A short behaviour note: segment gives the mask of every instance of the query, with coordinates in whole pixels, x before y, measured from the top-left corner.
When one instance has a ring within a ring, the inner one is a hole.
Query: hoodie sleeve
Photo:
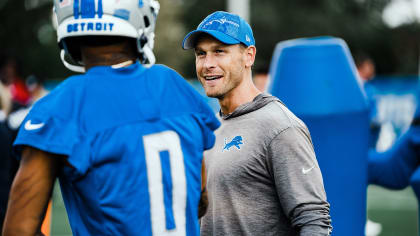
[[[326,200],[326,194],[324,189],[322,176],[315,155],[308,131],[305,127],[289,127],[280,132],[271,142],[268,148],[268,160],[272,167],[275,186],[278,194],[280,203],[286,215],[288,216],[293,227],[299,231],[301,236],[329,235],[332,229],[329,211],[329,204]]]

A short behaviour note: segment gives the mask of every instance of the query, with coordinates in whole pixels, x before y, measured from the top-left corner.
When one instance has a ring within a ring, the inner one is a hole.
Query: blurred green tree
[[[226,0],[201,1],[197,0],[184,0],[182,15],[182,22],[185,28],[185,33],[181,36],[180,47],[185,34],[195,29],[202,20],[206,16],[210,14],[215,11],[222,10],[226,10]],[[195,60],[193,52],[189,51],[182,52],[187,55],[184,65],[180,68],[182,74],[188,78],[196,78],[195,65]]]
[[[376,63],[378,74],[418,74],[419,45],[420,39],[419,23],[406,24],[396,28],[391,28],[385,24],[382,18],[382,13],[384,9],[391,0],[301,0],[289,1],[267,0],[251,0],[251,21],[258,48],[256,67],[268,67],[275,45],[281,41],[294,38],[327,35],[343,38],[349,46],[353,53],[363,52],[371,56]],[[23,63],[23,75],[35,74],[49,79],[54,78],[64,78],[71,74],[62,64],[59,58],[59,51],[56,41],[56,35],[51,23],[52,0],[23,0],[19,1],[5,0],[0,0],[0,41],[2,45],[0,53],[11,52],[20,58]],[[195,78],[194,59],[193,53],[181,50],[181,42],[186,33],[194,29],[204,17],[214,11],[226,9],[226,0],[201,1],[197,0],[160,0],[161,8],[156,30],[155,51],[158,63],[162,63],[174,68],[187,78]]]
[[[23,0],[19,1],[5,0],[0,0],[0,40],[2,47],[0,54],[6,54],[13,55],[22,63],[22,73],[24,77],[33,74],[40,77],[47,78],[61,78],[69,74],[62,64],[59,58],[59,49],[57,45],[55,31],[51,23],[52,11],[52,1],[48,0]]]
[[[391,30],[385,25],[382,19],[382,11],[390,0],[336,0],[332,1],[324,0],[312,0],[278,1],[262,0],[260,1],[252,1],[252,17],[251,21],[254,29],[258,49],[256,66],[269,64],[276,43],[284,40],[303,37],[311,37],[328,35],[343,38],[355,54],[361,51],[372,56],[377,63],[379,72],[389,73],[393,71],[388,65],[383,68],[379,66],[382,65],[381,58],[390,58],[390,54],[389,41],[387,37]]]
[[[188,57],[188,54],[184,53],[181,47],[181,43],[184,35],[186,33],[184,25],[182,23],[182,12],[183,0],[159,0],[161,6],[157,21],[155,32],[156,35],[155,40],[155,44],[154,51],[157,60],[156,63],[164,64],[169,66],[178,70],[184,66],[186,61]]]
[[[255,68],[268,67],[276,44],[281,41],[295,38],[321,36],[329,35],[341,38],[345,40],[354,54],[362,52],[371,56],[376,63],[378,74],[417,74],[418,66],[419,23],[414,23],[396,28],[391,28],[385,24],[382,18],[382,11],[392,0],[297,0],[293,1],[251,0],[251,24],[256,39],[257,53]],[[203,17],[216,10],[225,10],[226,0],[217,0],[206,2],[190,0],[184,7],[184,25],[190,30],[194,29]],[[185,72],[190,76],[194,76],[191,68]]]

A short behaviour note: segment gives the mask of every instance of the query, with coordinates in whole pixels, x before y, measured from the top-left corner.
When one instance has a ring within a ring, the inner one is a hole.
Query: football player
[[[203,151],[212,147],[215,140],[213,131],[219,126],[219,122],[197,92],[175,71],[162,65],[154,65],[153,45],[155,23],[159,8],[158,2],[154,0],[127,0],[123,1],[109,0],[54,0],[57,23],[58,43],[62,50],[61,57],[67,68],[86,73],[68,78],[48,95],[37,102],[23,122],[14,145],[17,151],[21,153],[21,164],[11,190],[3,235],[35,235],[38,231],[53,188],[54,181],[58,176],[73,235],[199,235],[198,206],[201,189],[200,179],[202,155]]]

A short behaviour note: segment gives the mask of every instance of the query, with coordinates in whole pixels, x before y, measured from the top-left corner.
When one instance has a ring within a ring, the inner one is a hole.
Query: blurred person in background
[[[13,157],[12,146],[13,141],[17,133],[17,127],[13,129],[9,125],[9,120],[12,114],[17,111],[25,108],[30,96],[24,83],[21,76],[20,64],[16,58],[10,54],[5,53],[0,56],[0,154],[1,152],[0,161],[0,223],[2,228],[7,206],[10,188],[18,167],[18,161]]]
[[[1,155],[0,160],[0,233],[2,228],[4,218],[6,211],[10,188],[19,165],[18,161],[13,154],[12,149],[13,142],[16,137],[18,129],[33,103],[44,95],[46,91],[43,87],[41,82],[34,76],[29,77],[24,81],[21,74],[21,67],[18,59],[9,53],[5,53],[0,56],[0,116],[0,151]],[[29,84],[31,87],[27,88]]]
[[[368,174],[369,183],[379,185],[388,188],[397,190],[406,188],[407,186],[411,185],[415,193],[418,200],[420,199],[420,167],[419,169],[420,161],[420,106],[418,106],[411,124],[407,131],[399,137],[389,149],[383,152],[379,152],[373,149],[370,150],[369,155],[368,164],[369,176]]]
[[[48,94],[48,91],[44,88],[42,80],[34,75],[31,75],[26,79],[25,84],[27,87],[30,94],[30,98],[28,100],[26,105],[17,106],[17,110],[13,111],[6,117],[5,122],[6,127],[8,128],[9,134],[11,137],[11,142],[9,142],[9,149],[10,156],[9,161],[10,163],[8,168],[11,176],[11,180],[12,181],[18,169],[19,165],[18,159],[13,155],[12,146],[13,142],[18,134],[18,130],[26,116],[36,101]],[[10,183],[9,187],[11,186],[11,182]]]
[[[30,98],[30,94],[26,87],[26,86],[21,74],[21,67],[19,61],[16,57],[6,54],[1,56],[0,63],[0,79],[3,85],[10,91],[12,102],[12,106],[11,110],[17,110],[19,107],[27,105]]]
[[[27,102],[26,106],[22,106],[18,109],[9,114],[7,119],[7,123],[10,129],[14,132],[16,137],[18,129],[22,122],[36,101],[48,94],[48,91],[44,88],[43,81],[44,80],[34,75],[31,75],[26,78],[25,83],[30,96]]]
[[[366,82],[371,80],[375,77],[376,73],[375,64],[372,58],[370,57],[365,53],[360,52],[356,54],[355,58],[355,62],[357,69],[359,75],[363,82]]]
[[[7,126],[6,117],[5,113],[2,113],[0,120],[0,232],[1,232],[4,219],[6,212],[9,193],[14,174],[14,167],[12,166],[16,161],[13,160],[11,154],[13,138],[12,132],[10,130]],[[3,100],[0,100],[0,110],[3,111]],[[5,90],[0,89],[0,96]]]
[[[374,87],[370,85],[369,81],[373,80],[376,74],[375,64],[373,60],[369,55],[364,52],[356,52],[354,58],[359,77],[362,84],[368,100],[369,111],[370,129],[369,148],[375,148],[378,141],[381,127],[381,123],[379,122],[377,113],[378,113],[376,101],[374,97],[375,92]]]
[[[369,138],[369,149],[375,149],[378,141],[381,127],[381,125],[377,117],[377,108],[376,101],[373,96],[374,92],[374,88],[367,83],[375,78],[376,72],[375,64],[373,60],[370,56],[364,52],[360,52],[355,53],[354,59],[359,78],[362,84],[368,100],[369,112],[370,127]],[[382,231],[382,225],[367,218],[365,229],[366,236],[375,236],[379,235]]]
[[[402,189],[408,186],[412,175],[420,163],[419,155],[420,151],[419,147],[420,136],[418,124],[420,124],[420,111],[418,107],[413,121],[408,130],[394,143],[392,147],[385,151],[376,151],[376,142],[379,135],[380,123],[375,119],[377,111],[376,103],[373,97],[375,93],[374,88],[367,83],[375,77],[375,64],[372,58],[363,52],[357,52],[354,57],[356,66],[361,80],[368,98],[368,102],[370,107],[371,127],[371,139],[369,157],[368,161],[369,167],[369,183],[374,184],[393,189]]]
[[[26,86],[30,94],[30,97],[29,104],[33,105],[36,101],[48,94],[48,91],[45,89],[44,84],[44,79],[43,79],[40,77],[33,75],[31,75],[27,77],[25,81]]]
[[[13,152],[13,142],[18,134],[18,130],[22,123],[24,119],[36,101],[48,94],[48,91],[44,88],[43,81],[44,80],[34,75],[29,75],[25,80],[25,84],[30,95],[30,97],[25,105],[14,106],[16,110],[10,113],[6,118],[4,122],[5,129],[3,134],[5,139],[6,137],[8,142],[3,142],[2,147],[4,150],[4,156],[9,155],[5,164],[0,167],[3,169],[4,173],[8,173],[7,178],[7,184],[4,185],[4,189],[3,194],[7,194],[5,197],[5,203],[4,214],[6,211],[8,197],[13,180],[17,172],[19,165],[18,159]],[[3,225],[3,219],[0,224]]]
[[[183,49],[195,49],[197,77],[204,88],[207,96],[217,98],[221,107],[219,115],[222,125],[216,132],[216,142],[213,148],[204,154],[206,171],[206,186],[208,193],[209,209],[201,220],[201,235],[299,235],[303,236],[316,235],[329,235],[332,228],[321,172],[318,165],[309,133],[305,125],[285,107],[279,99],[258,90],[252,82],[252,67],[255,61],[256,49],[252,30],[248,23],[237,15],[220,11],[208,15],[198,26],[197,29],[186,35],[182,45]]]
[[[378,151],[373,148],[369,149],[368,162],[368,183],[377,185],[394,190],[401,190],[409,186],[411,186],[416,196],[418,204],[420,199],[420,116],[420,106],[418,106],[412,122],[407,131],[400,136],[389,149],[382,151]],[[370,221],[372,228],[378,228],[377,224],[372,226],[372,222]]]
[[[10,90],[0,81],[0,104],[1,102],[0,116],[1,120],[4,120],[12,110],[12,99]]]
[[[14,144],[21,157],[19,169],[12,186],[3,232],[4,236],[38,234],[55,181],[58,176],[73,235],[199,235],[198,212],[201,189],[200,175],[203,151],[212,147],[215,140],[213,131],[221,125],[201,96],[175,71],[163,65],[154,65],[155,59],[153,52],[155,22],[160,6],[156,0],[132,0],[122,1],[106,0],[84,1],[68,1],[54,0],[58,25],[57,32],[63,62],[68,69],[85,73],[68,78],[45,97],[36,102],[23,122]]]

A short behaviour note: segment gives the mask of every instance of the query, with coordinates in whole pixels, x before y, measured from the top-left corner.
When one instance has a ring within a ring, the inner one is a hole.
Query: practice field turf
[[[57,180],[54,188],[53,197],[52,223],[51,230],[51,236],[70,236],[72,235],[70,227],[68,221],[67,215],[64,204],[61,194],[59,185]]]
[[[368,189],[368,217],[375,222],[381,223],[383,228],[382,232],[379,236],[417,236],[417,201],[411,188],[407,188],[401,191],[392,191],[376,186],[370,186]],[[72,236],[68,221],[62,198],[60,193],[58,184],[56,184],[53,196],[53,202],[52,223],[51,236]]]
[[[414,194],[410,187],[400,191],[392,191],[376,186],[370,186],[368,189],[368,217],[375,222],[381,223],[383,229],[380,236],[417,236],[418,220],[417,221],[418,213],[417,215],[418,204]]]

